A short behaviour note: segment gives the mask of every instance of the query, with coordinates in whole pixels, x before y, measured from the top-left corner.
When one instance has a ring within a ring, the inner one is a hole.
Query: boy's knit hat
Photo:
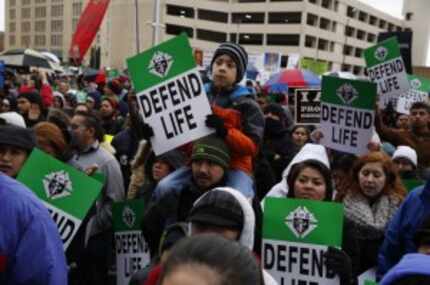
[[[213,135],[210,135],[199,140],[194,143],[191,158],[192,161],[197,160],[207,160],[215,163],[226,169],[229,167],[230,161],[230,153],[229,149],[225,143],[223,139]]]
[[[36,145],[36,140],[35,135],[33,130],[25,128],[12,125],[4,125],[0,127],[0,145],[8,145],[23,149],[27,151],[31,151]]]
[[[248,62],[248,55],[244,48],[238,44],[232,43],[222,43],[216,50],[213,56],[211,63],[211,71],[214,62],[216,58],[225,54],[230,56],[235,63],[237,71],[235,84],[241,81],[246,71],[247,66]]]

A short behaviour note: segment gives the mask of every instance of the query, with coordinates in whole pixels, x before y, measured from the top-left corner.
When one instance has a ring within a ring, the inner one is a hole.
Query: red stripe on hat
[[[6,262],[7,260],[6,256],[2,255],[0,255],[0,272],[2,272],[6,271]]]

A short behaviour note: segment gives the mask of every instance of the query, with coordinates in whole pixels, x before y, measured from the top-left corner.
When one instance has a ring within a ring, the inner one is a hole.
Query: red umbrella
[[[266,89],[270,89],[270,86],[277,84],[286,84],[289,88],[308,87],[319,87],[321,83],[319,76],[312,72],[308,70],[290,69],[286,69],[282,71],[271,76],[264,86]]]

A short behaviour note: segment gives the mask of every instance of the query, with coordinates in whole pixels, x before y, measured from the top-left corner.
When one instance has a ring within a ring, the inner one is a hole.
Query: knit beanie
[[[416,151],[412,148],[408,146],[398,146],[394,153],[392,157],[392,160],[395,160],[397,158],[404,158],[408,160],[412,163],[415,168],[417,167],[417,155]]]
[[[62,154],[65,150],[67,146],[65,137],[64,137],[63,133],[59,127],[53,123],[49,122],[42,122],[40,123],[39,123],[33,128],[36,136],[45,138],[59,154]]]
[[[221,227],[233,228],[241,231],[244,223],[244,214],[241,206],[234,196],[226,191],[210,191],[197,202],[191,210],[188,217],[188,221],[192,222]]]
[[[235,62],[237,71],[235,84],[241,81],[246,71],[247,66],[248,62],[248,55],[244,48],[238,44],[232,43],[222,43],[216,50],[214,54],[210,65],[211,69],[216,58],[225,54],[231,57],[234,62]]]
[[[230,153],[229,149],[225,143],[223,139],[213,135],[210,135],[199,140],[194,143],[191,158],[192,161],[197,160],[207,160],[217,164],[226,169],[229,167],[230,161]]]
[[[42,99],[38,92],[36,91],[32,91],[34,92],[27,92],[21,93],[18,95],[18,99],[20,98],[24,98],[28,100],[31,103],[40,105],[42,108]]]
[[[4,125],[0,127],[0,145],[5,145],[14,146],[25,150],[29,152],[35,147],[36,143],[35,135],[33,130],[21,127],[10,125]]]

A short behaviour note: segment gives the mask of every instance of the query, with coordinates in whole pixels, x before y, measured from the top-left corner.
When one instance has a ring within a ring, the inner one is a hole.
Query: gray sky
[[[359,1],[374,7],[377,9],[381,10],[396,17],[397,17],[401,18],[402,16],[403,0],[359,0]]]

